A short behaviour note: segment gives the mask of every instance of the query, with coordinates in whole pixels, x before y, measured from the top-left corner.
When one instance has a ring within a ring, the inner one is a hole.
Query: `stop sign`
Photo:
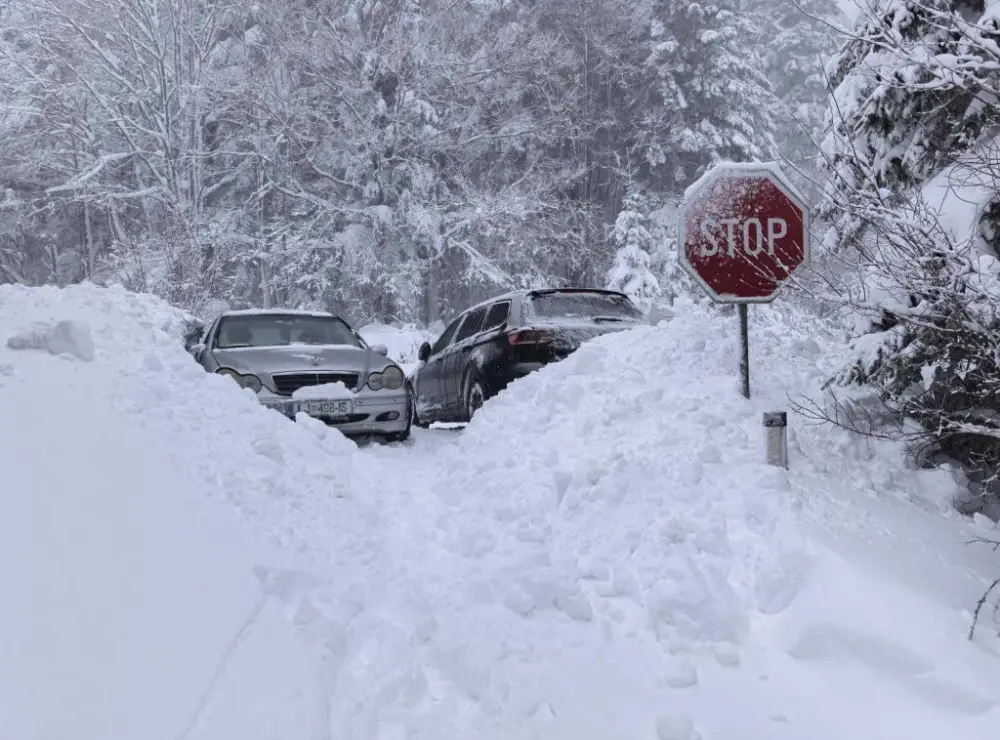
[[[716,166],[686,190],[679,223],[680,264],[703,288],[714,301],[726,303],[769,303],[795,270],[809,260],[809,214],[803,199],[786,179],[778,167],[771,163],[729,163]]]

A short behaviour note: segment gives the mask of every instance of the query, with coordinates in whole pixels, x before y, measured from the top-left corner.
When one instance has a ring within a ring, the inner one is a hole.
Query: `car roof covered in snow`
[[[311,310],[278,308],[269,308],[267,309],[243,309],[226,311],[221,314],[222,317],[239,316],[268,315],[291,315],[321,317],[337,317],[333,314],[328,312]]]
[[[627,298],[627,295],[618,291],[596,288],[568,287],[566,288],[551,288],[523,289],[502,294],[473,305],[461,312],[463,314],[469,311],[493,304],[500,301],[509,300],[530,295],[541,295],[555,293],[596,293],[610,295],[619,295]]]

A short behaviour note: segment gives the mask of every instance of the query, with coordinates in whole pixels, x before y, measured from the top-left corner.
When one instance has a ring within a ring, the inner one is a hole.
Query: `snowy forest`
[[[673,210],[684,188],[716,160],[785,159],[806,170],[814,167],[827,98],[823,67],[837,46],[841,18],[827,0],[712,0],[708,2],[589,0],[434,2],[394,0],[1,0],[0,10],[0,281],[65,284],[86,279],[155,293],[196,312],[212,300],[234,307],[280,305],[327,308],[359,321],[430,323],[476,300],[512,288],[550,284],[634,284],[650,300],[674,289]]]

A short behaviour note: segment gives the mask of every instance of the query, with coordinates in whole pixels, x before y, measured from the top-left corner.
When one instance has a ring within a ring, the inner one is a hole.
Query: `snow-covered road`
[[[948,472],[909,470],[896,448],[795,420],[790,473],[762,465],[760,415],[816,388],[837,361],[838,347],[820,327],[799,326],[779,307],[753,311],[754,401],[740,398],[733,372],[736,323],[696,304],[681,304],[672,322],[595,340],[566,360],[520,381],[487,405],[465,431],[417,430],[407,444],[357,446],[316,421],[288,422],[226,379],[204,374],[178,346],[179,314],[151,297],[86,287],[63,290],[1,286],[0,339],[64,319],[87,322],[97,351],[92,362],[40,351],[0,349],[0,471],[0,577],[8,596],[0,615],[0,735],[25,739],[334,737],[338,740],[693,739],[927,740],[992,738],[1000,721],[996,627],[987,623],[974,644],[965,641],[971,607],[1000,563],[992,553],[965,544],[983,525],[959,519],[947,506],[956,485]]]

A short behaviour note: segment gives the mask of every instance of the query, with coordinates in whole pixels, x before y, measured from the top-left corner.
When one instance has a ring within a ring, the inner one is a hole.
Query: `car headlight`
[[[382,386],[387,389],[394,390],[398,389],[403,385],[405,378],[403,371],[397,365],[392,365],[382,371]]]
[[[395,390],[401,387],[405,381],[405,377],[401,369],[398,366],[392,365],[380,372],[374,372],[369,375],[367,382],[369,388],[376,391],[382,389]]]
[[[248,374],[240,377],[238,381],[243,387],[251,390],[255,393],[259,392],[262,388],[262,382],[256,375]]]
[[[262,388],[262,384],[260,380],[256,375],[250,374],[243,375],[230,368],[219,368],[215,373],[230,377],[239,385],[243,388],[248,388],[257,394]]]

